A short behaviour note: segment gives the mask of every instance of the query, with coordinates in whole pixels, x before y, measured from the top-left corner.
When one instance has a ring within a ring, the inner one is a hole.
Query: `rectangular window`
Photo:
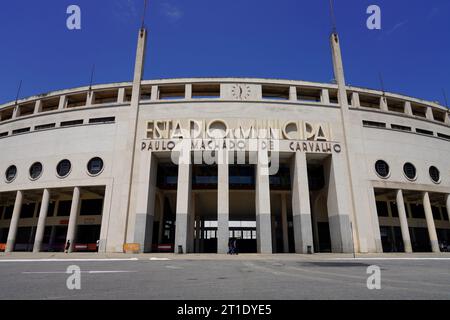
[[[4,121],[12,119],[13,114],[14,110],[14,108],[8,108],[10,109],[1,110],[0,113],[0,121]]]
[[[369,121],[363,120],[363,126],[368,127],[387,128],[386,127],[386,123],[377,122],[373,121]]]
[[[74,120],[70,121],[67,121],[61,122],[61,127],[70,126],[82,125],[84,121],[82,120]]]
[[[159,99],[162,100],[170,100],[181,99],[185,99],[185,86],[183,85],[176,85],[172,86],[163,86],[159,87]]]
[[[143,86],[141,87],[140,100],[146,101],[151,100],[151,96],[152,88],[151,86]],[[126,91],[126,101],[131,101],[132,95],[132,89],[131,89],[128,91]],[[129,91],[129,100],[127,100],[128,98],[128,93]]]
[[[418,117],[425,118],[426,118],[426,113],[427,107],[415,104],[411,104],[411,107],[413,115]]]
[[[433,136],[435,134],[431,131],[422,129],[416,128],[416,132],[422,134],[429,135]]]
[[[449,221],[449,217],[448,212],[446,207],[443,207],[441,208],[442,210],[443,217],[445,221]]]
[[[8,136],[9,132],[2,132],[1,134],[0,132],[0,137],[4,137]]]
[[[379,217],[389,217],[388,210],[387,202],[383,201],[376,201],[376,205],[377,211]]]
[[[262,99],[281,100],[289,100],[289,87],[279,86],[267,86],[263,85],[262,88]]]
[[[51,124],[38,125],[34,127],[36,128],[34,128],[36,131],[48,129],[55,128],[56,126],[56,124],[54,123],[49,123]]]
[[[115,121],[115,117],[105,117],[101,118],[95,118],[89,119],[89,124],[102,123],[114,123]]]
[[[411,132],[412,130],[412,128],[407,126],[398,125],[394,124],[391,124],[391,128],[395,130],[406,131]]]
[[[12,205],[5,207],[4,219],[7,220],[11,219],[12,217],[14,206]]]
[[[73,108],[83,106],[85,106],[87,101],[87,93],[83,93],[81,94],[76,94],[68,96],[67,97],[67,102],[66,108]]]
[[[445,119],[446,113],[444,112],[433,108],[432,111],[433,116],[434,120],[440,122],[445,123]]]
[[[329,99],[330,103],[334,104],[338,104],[339,103],[338,92],[337,90],[329,90]]]
[[[424,208],[422,204],[412,203],[410,205],[411,210],[412,218],[421,219],[425,219],[425,217]]]
[[[35,207],[35,203],[30,203],[32,204],[23,204],[21,209],[20,218],[33,218],[34,214]]]
[[[216,99],[220,98],[220,84],[193,84],[192,87],[192,98],[195,99]]]
[[[72,201],[68,200],[64,201],[59,201],[58,206],[57,212],[57,216],[70,216],[71,204]]]
[[[394,112],[400,113],[404,113],[404,102],[397,100],[388,98],[387,101],[388,110]]]
[[[93,104],[100,104],[113,103],[117,103],[118,99],[118,90],[107,90],[109,91],[104,91],[94,92],[94,99]]]
[[[443,134],[441,133],[437,133],[437,136],[441,138],[443,138],[449,140],[450,140],[450,135]]]
[[[321,97],[322,93],[321,89],[317,89],[305,88],[298,87],[297,90],[297,100],[303,102],[321,102]]]
[[[369,95],[361,94],[360,92],[360,106],[363,107],[375,109],[380,109],[380,97],[378,96]]]
[[[390,206],[392,217],[399,217],[398,213],[398,209],[397,204],[396,202],[390,202]]]
[[[60,98],[58,97],[54,98],[52,98],[44,100],[42,100],[41,112],[45,112],[57,110],[59,106],[59,102]]]
[[[28,132],[32,129],[29,127],[28,128],[24,128],[13,130],[12,132],[13,136],[15,134],[19,134]]]
[[[35,102],[26,104],[22,105],[19,105],[18,108],[18,113],[19,117],[30,115],[32,115],[34,112],[35,106]]]
[[[82,200],[80,210],[80,216],[87,216],[100,215],[102,214],[103,204],[103,199],[90,199],[88,200]]]
[[[432,212],[434,220],[441,220],[440,210],[439,207],[433,206],[431,206],[432,210]]]

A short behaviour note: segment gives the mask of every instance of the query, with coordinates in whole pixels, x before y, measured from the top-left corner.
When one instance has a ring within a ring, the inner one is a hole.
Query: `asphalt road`
[[[450,260],[377,260],[293,259],[273,258],[269,260],[259,259],[250,259],[240,256],[236,260],[228,259],[193,260],[185,259],[151,260],[150,257],[137,260],[63,261],[10,261],[0,260],[0,299],[171,299],[248,299],[252,300],[265,299],[398,299],[450,299]],[[381,289],[368,290],[367,285],[367,268],[371,265],[378,265],[381,271]],[[81,289],[68,290],[66,283],[69,276],[66,272],[69,265],[77,265],[81,271],[80,281]]]

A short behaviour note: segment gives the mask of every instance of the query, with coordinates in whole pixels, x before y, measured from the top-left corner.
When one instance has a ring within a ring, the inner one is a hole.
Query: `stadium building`
[[[448,109],[436,103],[397,94],[346,85],[338,35],[334,31],[330,37],[335,79],[333,83],[244,78],[200,78],[157,80],[142,80],[147,32],[144,27],[139,32],[133,82],[107,84],[58,91],[0,105],[0,248],[6,251],[62,251],[68,239],[71,244],[70,251],[128,252],[227,253],[230,238],[238,238],[240,252],[275,253],[355,252],[364,253],[387,252],[440,252],[440,246],[450,240],[450,118]]]

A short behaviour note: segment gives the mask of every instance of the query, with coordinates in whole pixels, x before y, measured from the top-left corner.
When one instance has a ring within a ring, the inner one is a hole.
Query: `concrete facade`
[[[346,86],[339,39],[335,33],[330,36],[336,84],[281,80],[241,78],[218,78],[142,80],[147,33],[140,29],[134,81],[65,90],[32,97],[0,106],[0,217],[0,239],[5,239],[5,251],[15,251],[18,228],[25,236],[29,227],[33,252],[38,252],[51,243],[57,233],[62,231],[61,241],[72,241],[70,251],[75,250],[79,237],[96,238],[99,252],[123,252],[127,244],[137,244],[139,253],[154,251],[165,245],[163,239],[170,239],[169,250],[182,253],[200,252],[210,231],[215,232],[215,251],[226,253],[233,226],[230,221],[245,219],[254,222],[256,253],[287,252],[306,253],[324,250],[319,243],[327,242],[331,252],[382,253],[385,239],[384,227],[399,227],[405,252],[413,252],[410,228],[426,228],[431,251],[438,252],[450,229],[448,218],[450,186],[449,166],[450,148],[450,117],[446,108],[435,103],[401,95]],[[214,166],[204,158],[200,163],[195,159],[205,157],[210,145],[216,145],[218,154],[216,188],[199,188],[198,166]],[[253,188],[237,190],[234,169],[251,163],[254,174]],[[274,188],[271,170],[275,159],[289,170],[290,186],[282,190]],[[172,188],[162,189],[163,167],[170,164],[175,169],[176,182]],[[380,216],[379,201],[394,202],[399,215]],[[56,211],[48,212],[50,204],[58,204],[70,200],[70,214],[60,217]],[[89,216],[87,200],[102,199],[101,212]],[[55,169],[64,158],[71,162],[70,172],[62,178]],[[424,218],[415,218],[410,213],[409,202],[423,205]],[[311,173],[317,166],[324,172],[323,183],[317,190],[312,187],[318,176]],[[39,203],[30,216],[21,217],[23,204]],[[381,159],[389,165],[386,176],[376,172],[375,165]],[[412,180],[405,175],[404,163],[413,163],[416,172]],[[41,163],[42,169],[37,178],[30,177],[30,167],[37,162]],[[96,157],[102,160],[102,167],[97,171],[87,165]],[[433,182],[430,167],[438,168],[440,177]],[[215,216],[215,225],[207,227],[211,211]],[[247,145],[239,149],[229,147],[240,142]],[[79,226],[98,226],[84,231]],[[258,130],[266,130],[266,136],[260,135]],[[441,216],[436,220],[436,206]],[[185,141],[187,148],[178,149]]]

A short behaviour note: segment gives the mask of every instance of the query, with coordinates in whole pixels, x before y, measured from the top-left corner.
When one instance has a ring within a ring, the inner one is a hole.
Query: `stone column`
[[[70,244],[69,253],[73,252],[75,237],[76,239],[77,218],[79,209],[80,201],[80,189],[79,187],[75,187],[73,191],[73,194],[71,206],[69,221],[67,232],[66,240],[64,246],[65,246],[68,240],[70,240]]]
[[[313,252],[313,241],[310,202],[307,169],[306,154],[298,151],[294,155],[291,166],[292,210],[293,214],[293,226],[294,230],[295,252],[298,253],[307,253],[307,247],[311,245],[311,252]]]
[[[8,234],[6,247],[5,252],[10,252],[14,251],[14,247],[15,243],[19,220],[22,206],[23,198],[23,192],[19,190],[17,192],[14,206],[13,213],[11,220]]]
[[[433,216],[428,192],[423,192],[423,203],[425,214],[430,241],[432,252],[439,253],[440,251],[437,235]]]
[[[177,194],[176,207],[176,219],[175,242],[175,253],[178,253],[178,246],[181,246],[183,253],[187,253],[188,241],[187,235],[188,229],[188,217],[190,210],[191,203],[192,175],[192,169],[190,161],[187,163],[184,161],[180,161],[178,168]]]
[[[44,189],[41,204],[38,222],[36,232],[33,249],[33,252],[36,253],[41,251],[41,249],[44,233],[46,220],[47,216],[50,197],[50,193],[49,189]]]
[[[217,249],[217,253],[223,253],[223,254],[228,252],[229,230],[229,170],[227,152],[218,152],[223,157],[219,157],[218,172],[218,197],[217,201],[218,207],[217,211],[218,217],[217,222],[218,220]]]
[[[271,217],[271,222],[272,240],[272,248],[274,253],[277,252],[276,229],[276,219],[275,212],[272,212]]]
[[[286,197],[287,195],[283,193],[281,196],[281,208],[282,206],[281,217],[282,230],[283,238],[283,252],[285,253],[289,253],[289,242],[288,229],[287,208],[287,201]]]
[[[194,252],[194,246],[195,226],[196,206],[196,193],[191,193],[192,197],[191,201],[190,210],[188,216],[188,231],[187,242],[188,240],[187,252],[192,253]]]
[[[258,152],[256,170],[256,189],[255,187],[256,199],[256,222],[257,244],[257,253],[272,253],[271,216],[270,189],[269,179],[268,156],[267,150],[259,150]]]
[[[156,185],[158,162],[155,156],[152,154],[148,156],[147,161],[141,161],[141,172],[143,172],[142,176],[134,180],[138,187],[137,191],[138,193],[136,202],[135,213],[134,243],[140,243],[140,252],[149,252],[152,250],[153,228],[156,193]]]
[[[351,200],[349,196],[350,192],[350,188],[348,183],[348,179],[345,175],[345,159],[336,154],[334,154],[325,161],[325,165],[327,174],[326,178],[327,190],[327,207],[331,242],[332,252],[335,253],[353,253],[353,246],[350,222]]]
[[[405,253],[410,253],[412,252],[412,248],[409,230],[408,225],[406,212],[404,202],[403,194],[401,189],[396,190],[396,197],[397,209],[399,216],[401,230]]]
[[[446,197],[446,206],[447,212],[447,216],[450,220],[450,195],[449,193]]]

